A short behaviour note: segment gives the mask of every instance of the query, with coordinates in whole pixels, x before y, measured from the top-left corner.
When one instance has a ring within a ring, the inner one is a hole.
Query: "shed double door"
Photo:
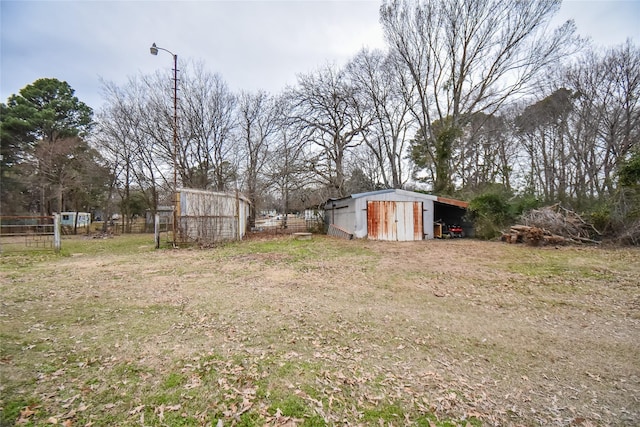
[[[367,201],[367,228],[368,238],[374,240],[399,241],[411,241],[423,239],[423,227],[422,202],[380,201]]]

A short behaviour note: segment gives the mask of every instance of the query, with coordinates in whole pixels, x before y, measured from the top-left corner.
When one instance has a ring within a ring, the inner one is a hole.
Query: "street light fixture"
[[[157,46],[154,42],[150,48],[150,53],[153,55],[157,55],[159,50],[165,51],[172,55],[174,60],[174,97],[173,95],[174,109],[173,136],[173,186],[174,196],[173,219],[173,245],[176,246],[177,236],[177,213],[179,202],[177,188],[177,157],[178,141],[177,143],[178,135],[177,94],[177,84],[178,80],[177,75],[178,70],[177,67],[177,55],[166,49]]]

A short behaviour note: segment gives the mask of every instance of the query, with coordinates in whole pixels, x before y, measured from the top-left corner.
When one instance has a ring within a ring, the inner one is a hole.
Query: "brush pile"
[[[593,225],[588,223],[576,213],[559,205],[559,204],[532,210],[522,216],[522,224],[511,226],[509,233],[503,233],[501,240],[510,243],[525,243],[533,246],[586,243],[599,244],[594,238],[601,235]]]

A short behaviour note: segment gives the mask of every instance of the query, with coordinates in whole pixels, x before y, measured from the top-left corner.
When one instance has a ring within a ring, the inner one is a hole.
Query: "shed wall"
[[[180,200],[178,216],[179,226],[182,242],[213,243],[217,242],[242,239],[246,232],[250,208],[250,204],[246,198],[236,194],[187,189],[180,189]]]
[[[361,238],[367,237],[368,233],[367,226],[367,205],[368,201],[391,201],[410,202],[417,201],[422,202],[423,206],[422,220],[423,228],[423,234],[425,239],[433,239],[433,213],[435,196],[425,195],[399,190],[392,192],[381,194],[377,194],[355,199],[355,214],[354,237]]]
[[[352,233],[357,238],[364,238],[368,236],[367,211],[368,201],[422,202],[422,233],[424,239],[434,239],[433,229],[434,215],[434,201],[438,199],[436,196],[402,190],[395,190],[381,193],[375,192],[354,198],[348,198],[336,200],[328,202],[325,206],[326,219],[328,223],[332,223]]]
[[[354,234],[356,221],[355,200],[353,199],[342,199],[340,200],[332,201],[325,206],[325,217],[328,224],[332,223],[349,232]]]

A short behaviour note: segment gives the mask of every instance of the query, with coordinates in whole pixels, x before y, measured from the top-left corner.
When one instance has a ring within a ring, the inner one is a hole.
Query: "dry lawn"
[[[308,242],[285,237],[252,240],[211,249],[153,250],[150,236],[125,236],[107,240],[64,240],[65,256],[10,254],[1,258],[0,357],[0,424],[87,426],[128,425],[162,426],[361,425],[425,426],[480,425],[629,425],[640,425],[640,250],[577,247],[539,248],[466,240],[402,243],[342,240],[318,235]]]

